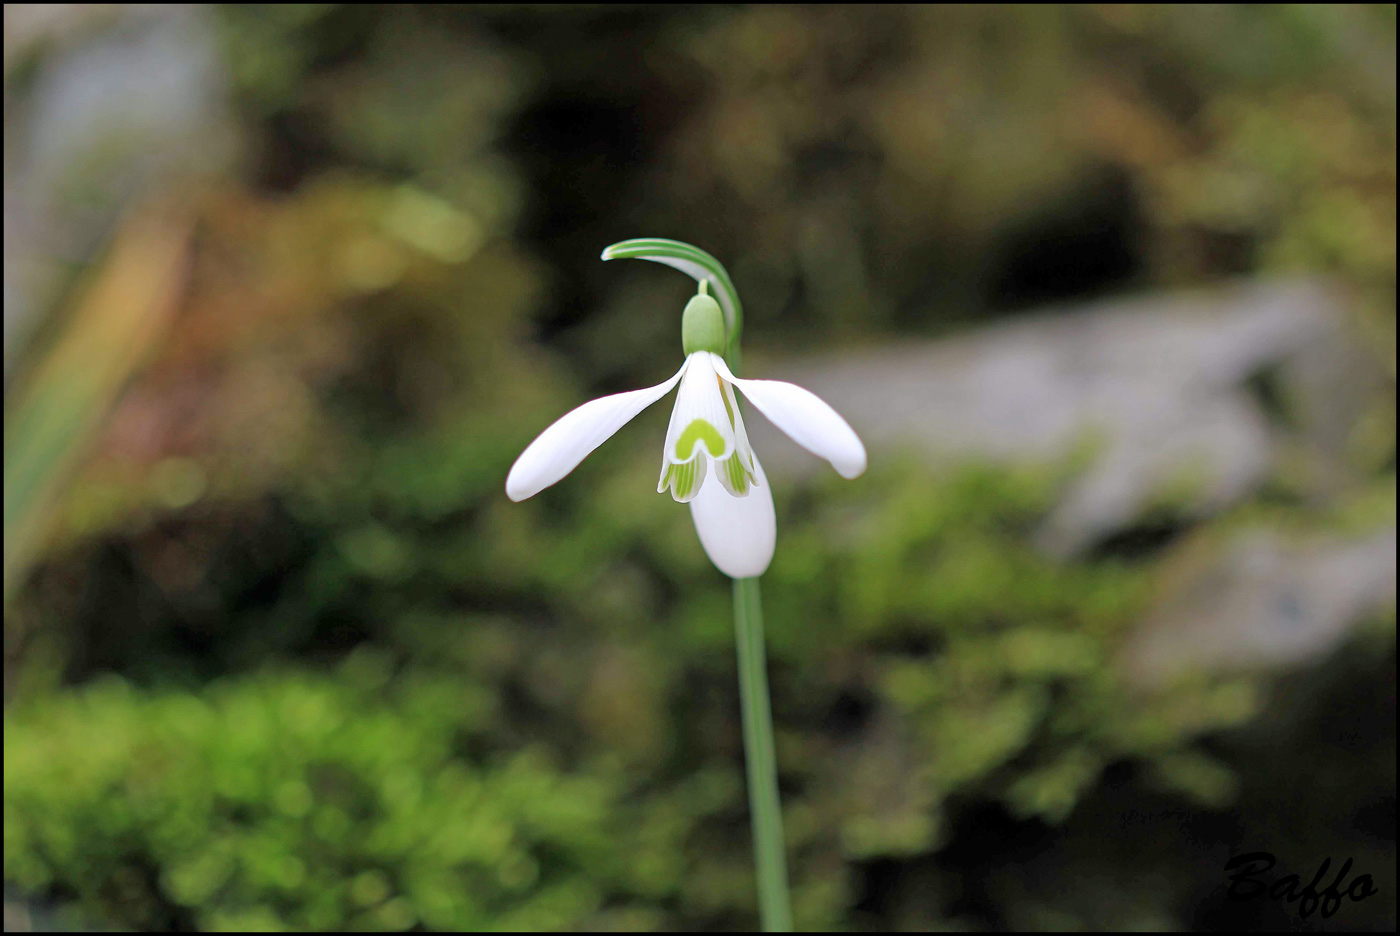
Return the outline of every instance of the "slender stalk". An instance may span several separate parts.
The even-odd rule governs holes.
[[[792,921],[768,686],[759,578],[735,579],[733,586],[738,664],[745,745],[747,775],[761,924],[765,932],[792,932]]]
[[[765,932],[791,932],[792,922],[765,657],[759,578],[734,579],[734,606],[747,773],[761,921]],[[601,259],[640,259],[663,263],[712,286],[726,321],[726,361],[735,374],[741,373],[740,340],[743,324],[743,307],[731,278],[717,258],[693,245],[663,238],[639,238],[613,244],[603,251]]]

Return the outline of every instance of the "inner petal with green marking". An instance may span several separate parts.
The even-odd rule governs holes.
[[[749,491],[749,474],[740,453],[736,452],[720,466],[722,478],[728,482],[726,486],[734,496],[746,496]]]
[[[706,474],[706,459],[697,458],[687,462],[678,464],[672,463],[667,465],[658,488],[658,494],[670,488],[673,498],[680,502],[687,502],[697,494]]]
[[[717,428],[704,419],[696,418],[689,423],[677,439],[675,445],[675,457],[681,461],[689,460],[698,441],[703,441],[711,456],[716,457],[722,454],[726,446],[725,440]]]
[[[735,413],[729,398],[729,391],[727,391],[721,378],[716,373],[716,380],[721,392],[721,396],[731,428],[735,427]]]

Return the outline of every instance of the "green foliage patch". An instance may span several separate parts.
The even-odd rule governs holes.
[[[608,511],[609,491],[638,481],[635,451],[608,454],[602,503],[549,523],[549,503],[513,505],[516,543],[492,549],[493,573],[471,584],[473,604],[497,604],[495,615],[463,609],[448,583],[495,521],[485,505],[469,532],[423,524],[417,509],[310,538],[324,544],[267,620],[307,641],[283,650],[310,662],[345,628],[373,635],[329,669],[280,666],[183,688],[106,677],[76,690],[24,701],[6,714],[6,869],[26,889],[74,898],[95,918],[134,927],[450,929],[692,925],[745,919],[752,906],[727,592],[711,573],[682,509],[649,491],[626,513]],[[876,469],[867,483],[778,492],[784,546],[766,582],[774,694],[799,919],[807,925],[837,925],[852,884],[829,871],[871,859],[933,853],[968,802],[1001,802],[1015,816],[1061,822],[1111,762],[1157,763],[1176,786],[1209,801],[1229,779],[1192,748],[1200,733],[1239,723],[1254,711],[1249,683],[1201,684],[1141,697],[1112,674],[1114,648],[1142,602],[1146,568],[1107,558],[1061,567],[1026,546],[1026,531],[1044,515],[1067,470],[963,466],[935,474],[914,460]],[[302,523],[334,522],[302,503]]]

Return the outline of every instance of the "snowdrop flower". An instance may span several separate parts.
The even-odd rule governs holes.
[[[736,389],[776,426],[809,451],[828,460],[841,476],[852,479],[863,473],[868,462],[864,446],[846,421],[816,395],[789,382],[741,379],[734,377],[721,355],[726,351],[726,315],[710,293],[707,279],[699,275],[699,292],[685,307],[682,323],[683,364],[669,380],[653,387],[602,397],[572,410],[543,431],[516,460],[506,480],[506,494],[518,503],[559,481],[630,420],[680,384],[665,440],[657,492],[669,491],[676,501],[689,504],[698,535],[708,556],[721,571],[735,579],[759,576],[766,570],[774,553],[776,529],[773,499],[760,462],[750,445],[736,397]]]

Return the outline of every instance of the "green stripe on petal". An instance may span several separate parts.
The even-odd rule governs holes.
[[[678,476],[675,491],[676,495],[681,498],[688,497],[692,491],[694,486],[696,471],[696,464],[692,462],[678,466]]]
[[[729,421],[731,428],[735,426],[735,413],[729,398],[729,394],[726,390],[722,379],[716,373],[716,379],[721,391],[721,395]]]
[[[683,503],[692,499],[698,492],[705,475],[705,460],[697,458],[685,463],[668,465],[661,483],[658,488],[658,492],[670,489],[675,500]]]
[[[748,472],[742,461],[740,454],[737,452],[724,462],[722,469],[729,483],[727,487],[737,496],[743,496],[748,493],[749,483]]]

